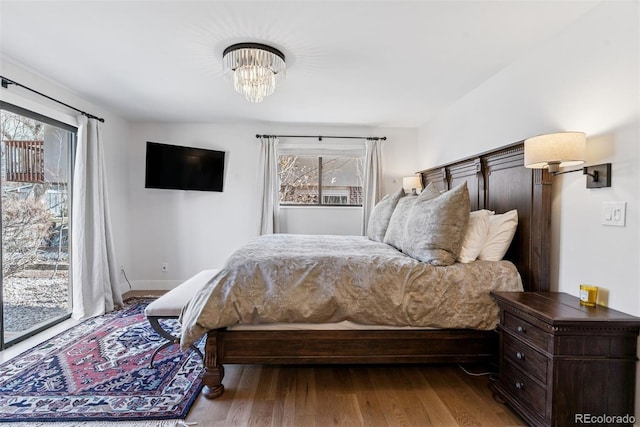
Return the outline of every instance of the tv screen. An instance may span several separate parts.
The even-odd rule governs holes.
[[[225,152],[220,151],[172,145],[152,142],[147,142],[146,155],[145,188],[211,191],[223,192],[223,185]]]

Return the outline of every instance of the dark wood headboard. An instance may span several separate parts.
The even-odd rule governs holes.
[[[536,169],[528,169],[524,167],[524,142],[511,145],[441,166],[420,171],[424,187],[431,182],[443,190],[448,190],[467,180],[471,204],[471,210],[488,209],[500,214],[512,209],[518,210],[518,226],[517,231],[505,258],[513,262],[521,273],[525,291],[550,291],[551,200],[551,176],[546,170]]]

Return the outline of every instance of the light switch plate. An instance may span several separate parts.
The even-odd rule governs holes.
[[[626,202],[603,202],[601,212],[601,222],[603,225],[614,226],[618,226],[625,227],[626,211]]]

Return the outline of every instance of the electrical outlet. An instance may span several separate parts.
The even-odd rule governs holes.
[[[161,265],[161,271],[163,272],[167,272],[168,270],[168,264],[167,262],[163,262]]]

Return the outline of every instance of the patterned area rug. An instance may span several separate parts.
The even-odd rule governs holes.
[[[41,421],[78,421],[93,425],[97,421],[122,421],[181,419],[186,416],[201,388],[202,364],[200,357],[195,351],[182,352],[176,345],[159,352],[154,361],[154,368],[149,368],[151,355],[164,341],[150,326],[144,315],[144,307],[154,299],[146,298],[133,298],[126,301],[124,308],[100,317],[89,319],[7,362],[0,366],[0,422]],[[178,321],[167,321],[166,329],[179,329]]]

